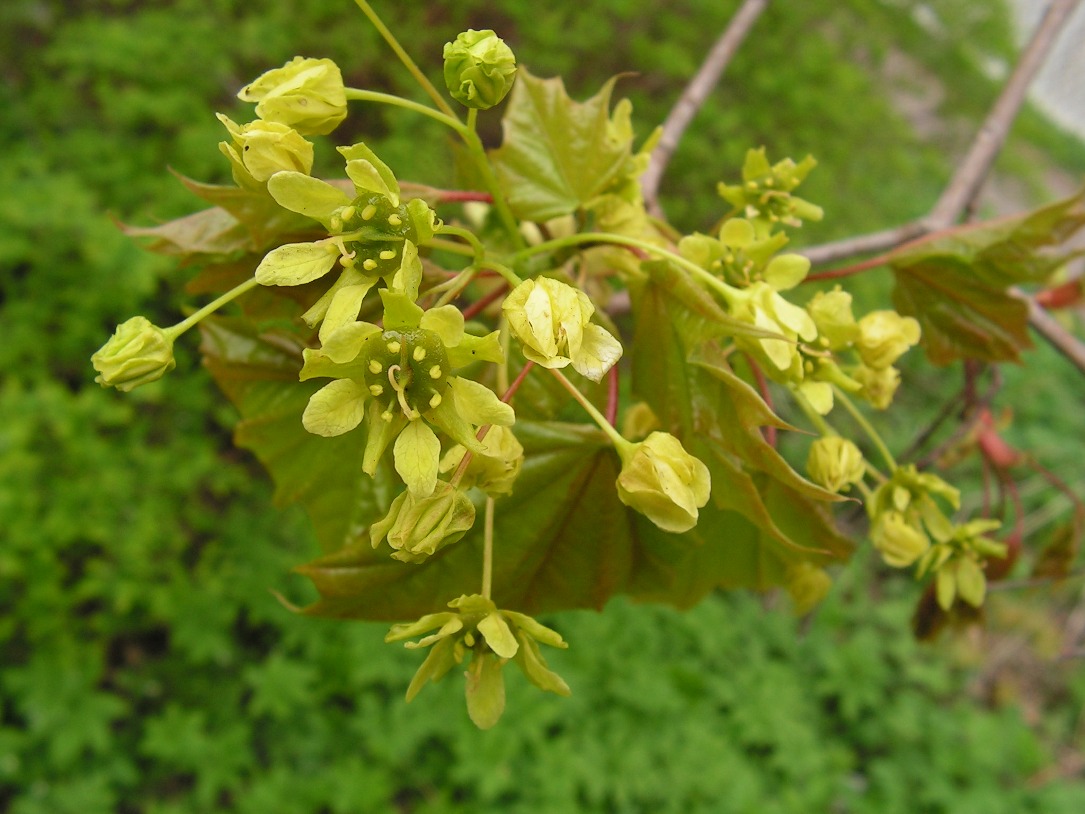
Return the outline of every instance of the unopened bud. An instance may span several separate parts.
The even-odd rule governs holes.
[[[880,552],[885,562],[892,567],[904,568],[913,564],[930,548],[930,542],[925,533],[915,525],[909,523],[902,513],[894,510],[888,510],[878,516],[871,530],[871,537],[873,544]]]
[[[440,479],[431,495],[419,498],[406,491],[393,501],[385,518],[370,527],[370,540],[375,549],[385,537],[393,549],[392,558],[407,562],[421,562],[440,549],[461,539],[474,524],[475,508],[465,493]]]
[[[856,341],[856,347],[863,361],[867,366],[879,370],[888,368],[911,347],[917,344],[920,338],[920,325],[914,318],[902,316],[894,311],[883,310],[869,313],[858,322],[859,335]]]
[[[455,99],[469,108],[488,109],[502,101],[512,87],[516,71],[516,61],[513,52],[492,30],[477,31],[472,29],[462,33],[452,42],[445,44],[443,53],[445,82],[450,93]]]
[[[813,481],[834,492],[849,491],[851,485],[859,482],[865,473],[865,463],[862,453],[854,443],[839,436],[827,436],[817,439],[811,446],[806,465],[807,471]]]
[[[162,329],[154,325],[141,315],[130,319],[118,327],[109,341],[91,357],[92,364],[99,374],[95,380],[104,387],[114,387],[124,393],[144,384],[156,381],[175,367],[173,352],[173,339]]]
[[[686,451],[678,439],[668,433],[654,432],[644,441],[628,447],[625,451],[619,449],[623,465],[616,483],[619,499],[626,505],[645,515],[655,524],[666,531],[680,533],[691,530],[698,522],[698,510],[707,503],[711,489],[710,473],[704,463]]]

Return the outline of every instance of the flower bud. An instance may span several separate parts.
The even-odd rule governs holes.
[[[386,536],[390,546],[394,549],[391,557],[406,562],[421,562],[441,548],[458,541],[473,525],[475,514],[474,506],[464,493],[444,481],[437,481],[435,490],[427,497],[416,497],[406,490],[393,501],[385,518],[370,527],[370,540],[375,549]]]
[[[692,529],[698,521],[698,510],[707,503],[711,489],[710,473],[704,463],[686,451],[678,439],[667,433],[653,432],[645,441],[619,449],[623,465],[616,484],[619,498],[624,504],[647,516],[655,524],[666,531],[681,533]]]
[[[339,68],[332,60],[296,57],[281,68],[266,72],[239,93],[238,98],[247,102],[257,102],[256,113],[262,120],[289,125],[304,135],[325,135],[333,131],[346,117],[347,105],[343,80]]]
[[[139,316],[130,319],[118,327],[109,341],[91,357],[92,364],[99,374],[94,380],[104,387],[114,387],[123,392],[127,392],[141,385],[156,381],[175,367],[172,336],[143,317]]]
[[[589,321],[596,308],[582,291],[552,278],[540,277],[522,282],[507,296],[502,306],[512,332],[521,344],[525,357],[548,369],[563,368],[571,363],[578,373],[596,382],[621,358],[622,350],[620,343],[603,328]]]
[[[234,143],[220,142],[220,149],[229,158],[235,169],[235,180],[242,185],[242,179],[236,177],[240,169],[258,183],[264,183],[279,171],[293,171],[308,175],[312,167],[314,155],[313,145],[292,128],[280,123],[258,120],[239,126],[220,113],[219,118],[231,133]]]
[[[848,347],[859,336],[859,329],[852,312],[852,295],[837,288],[828,292],[818,292],[812,300],[806,305],[806,309],[813,319],[817,328],[819,337],[824,339],[831,350],[836,351]]]
[[[859,334],[856,340],[856,347],[864,363],[868,366],[877,370],[882,370],[889,367],[912,346],[916,345],[920,338],[920,328],[918,323],[913,317],[904,317],[894,311],[884,310],[869,313],[858,322]]]
[[[473,454],[465,469],[460,485],[463,490],[475,486],[491,497],[510,494],[514,483],[522,467],[524,450],[510,428],[492,425],[481,443],[486,452]],[[460,464],[466,451],[462,445],[455,445],[445,454],[440,463],[441,473],[454,471]]]
[[[801,562],[787,567],[784,578],[784,586],[791,598],[796,615],[803,615],[811,610],[825,598],[832,586],[832,579],[825,570],[809,562]]]
[[[818,438],[811,446],[806,465],[807,471],[813,481],[834,492],[849,491],[851,485],[860,482],[865,471],[864,457],[858,447],[851,441],[835,435]]]
[[[509,47],[491,30],[476,31],[472,29],[462,33],[452,42],[445,44],[443,53],[445,82],[452,97],[469,108],[488,109],[498,104],[507,95],[514,81],[516,70],[515,56]]]
[[[918,560],[930,547],[929,540],[922,530],[908,522],[901,512],[890,510],[882,513],[878,516],[871,530],[871,538],[874,546],[880,551],[885,562],[891,566],[901,568],[908,567]]]

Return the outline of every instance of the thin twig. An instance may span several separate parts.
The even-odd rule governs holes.
[[[1085,345],[1065,328],[1031,297],[1020,292],[1015,292],[1027,305],[1029,309],[1029,320],[1031,327],[1081,371],[1085,374]]]
[[[953,178],[928,217],[928,227],[933,230],[951,226],[972,206],[1005,140],[1006,136],[1024,101],[1030,84],[1046,60],[1066,21],[1081,0],[1052,0],[1026,48]]]
[[[642,176],[641,184],[646,205],[650,213],[657,216],[661,214],[658,202],[658,190],[665,169],[677,147],[683,134],[719,80],[727,66],[755,22],[768,5],[769,0],[745,0],[713,47],[699,70],[687,86],[664,123],[661,138],[651,156],[649,167]]]
[[[1003,143],[1007,132],[1022,103],[1029,84],[1049,54],[1066,19],[1081,0],[1052,0],[1045,14],[951,181],[929,214],[912,223],[807,249],[803,253],[815,266],[859,255],[895,248],[914,239],[950,227],[973,202]]]

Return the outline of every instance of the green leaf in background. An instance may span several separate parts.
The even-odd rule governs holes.
[[[364,429],[335,438],[323,438],[306,432],[300,420],[311,393],[320,388],[322,381],[298,383],[302,346],[297,338],[286,333],[260,334],[247,322],[214,317],[201,323],[205,363],[216,381],[242,415],[234,436],[237,445],[252,450],[271,474],[276,485],[275,500],[281,505],[300,502],[313,523],[318,541],[324,550],[334,551],[382,515],[392,499],[387,471],[378,471],[377,479],[371,479],[361,471]]]
[[[503,121],[504,145],[490,153],[514,213],[525,220],[542,221],[572,212],[620,180],[632,154],[632,135],[627,128],[613,126],[609,110],[611,95],[616,78],[609,80],[596,95],[581,104],[569,98],[561,78],[539,79],[521,67]]]
[[[713,484],[713,506],[740,514],[752,525],[749,533],[732,535],[730,530],[716,529],[710,515],[703,517],[692,534],[710,539],[718,534],[738,540],[736,555],[744,564],[729,563],[731,584],[765,588],[781,579],[785,564],[809,559],[820,563],[849,553],[851,545],[834,527],[826,505],[840,498],[812,483],[793,470],[761,433],[761,427],[789,428],[747,383],[733,373],[719,348],[708,341],[714,333],[706,330],[703,315],[690,309],[676,287],[653,280],[634,291],[633,304],[637,315],[634,345],[651,341],[654,352],[637,354],[634,359],[634,392],[648,403],[666,429],[675,433],[709,466]]]
[[[900,313],[913,316],[921,323],[923,345],[934,364],[947,364],[962,357],[991,362],[1018,361],[1020,352],[1030,347],[1027,305],[1010,290],[1015,285],[1045,282],[1064,263],[1082,252],[1065,249],[1056,250],[1085,225],[1085,188],[1075,195],[1027,214],[971,227],[962,227],[945,236],[917,242],[893,253],[889,262],[896,279],[893,301]]]

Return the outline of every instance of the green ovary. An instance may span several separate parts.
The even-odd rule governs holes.
[[[384,331],[378,340],[367,343],[370,349],[365,360],[365,384],[371,397],[383,407],[382,412],[388,414],[402,412],[409,418],[414,418],[440,405],[448,388],[450,368],[443,343],[435,332],[423,329],[405,331]]]

